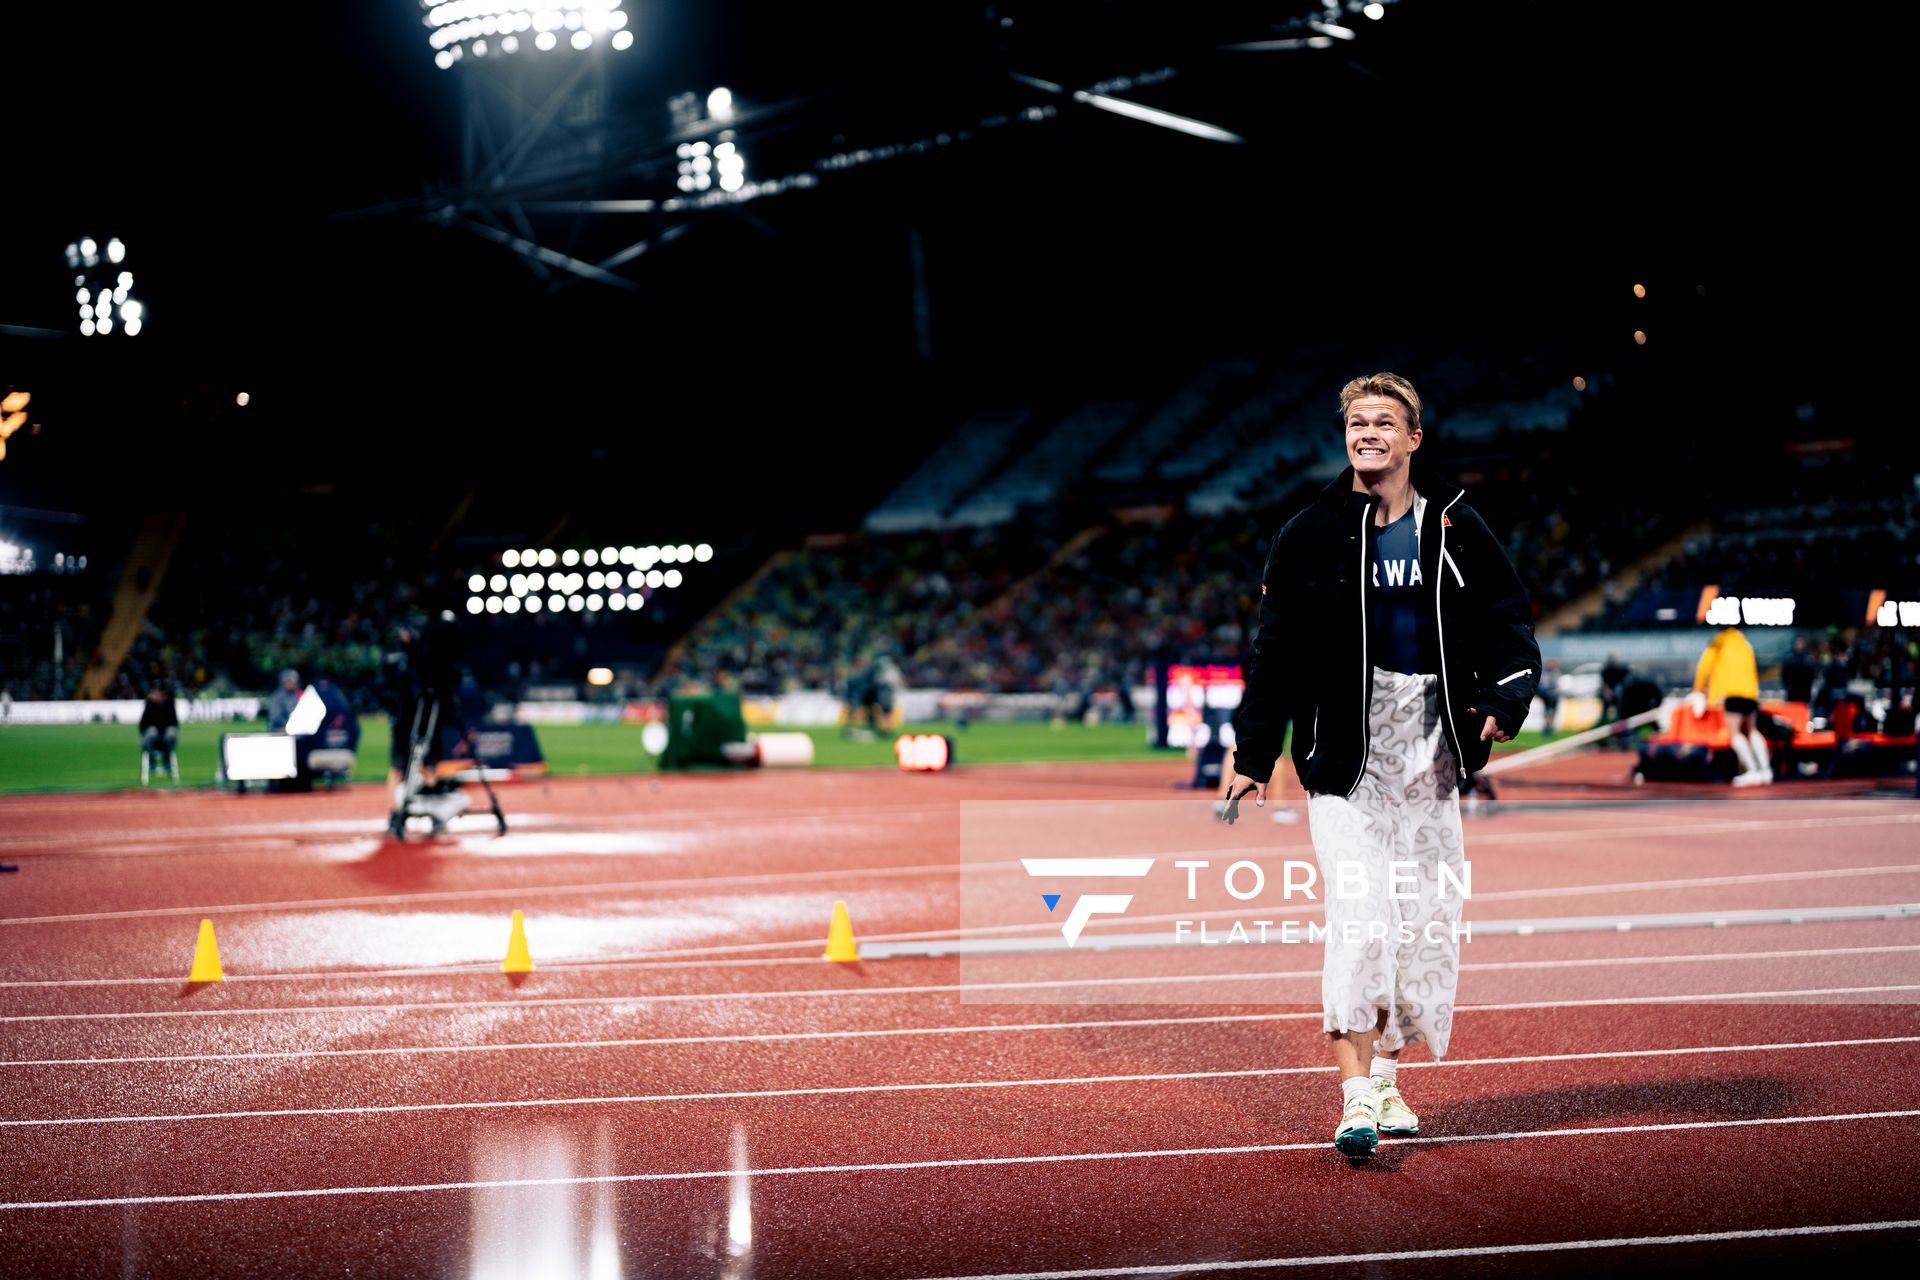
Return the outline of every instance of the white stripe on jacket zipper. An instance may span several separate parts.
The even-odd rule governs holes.
[[[1495,685],[1503,685],[1515,679],[1526,675],[1531,674],[1531,668],[1523,668],[1497,681]]]
[[[1452,708],[1446,669],[1443,613],[1440,596],[1443,578],[1436,573],[1434,611],[1439,653],[1441,705],[1442,723],[1446,730],[1445,737],[1452,739],[1450,745],[1454,751],[1457,776],[1464,778],[1466,774],[1457,736],[1453,733]],[[1442,508],[1440,528],[1445,529],[1447,512],[1465,494],[1461,490]],[[1442,540],[1442,558],[1447,560],[1446,547]],[[1456,567],[1454,571],[1458,581],[1458,571]]]
[[[1361,614],[1361,651],[1363,671],[1363,693],[1362,730],[1363,756],[1360,770],[1346,796],[1350,799],[1363,779],[1370,754],[1371,665],[1367,647],[1369,622],[1367,599],[1365,591],[1369,576],[1369,529],[1373,515],[1373,504],[1369,500],[1362,510],[1359,541],[1359,594]]]

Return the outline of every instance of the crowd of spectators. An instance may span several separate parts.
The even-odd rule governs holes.
[[[902,667],[910,684],[918,677],[910,658],[946,635],[970,626],[978,613],[1046,564],[1060,544],[1060,532],[1050,524],[1018,522],[997,527],[890,536],[857,535],[788,552],[761,572],[747,590],[707,620],[688,639],[672,669],[662,671],[655,684],[667,688],[689,680],[715,683],[751,694],[844,688],[858,671],[890,659]]]

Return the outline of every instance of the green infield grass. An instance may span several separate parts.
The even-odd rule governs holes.
[[[110,791],[139,785],[138,735],[131,725],[91,724],[66,726],[0,725],[0,792]],[[943,733],[953,739],[956,763],[987,763],[1158,760],[1185,768],[1181,753],[1148,748],[1143,724],[1011,723],[977,722],[962,730],[947,722],[903,726],[898,732]],[[638,724],[539,725],[536,731],[553,776],[575,776],[653,771],[656,758],[644,749]],[[810,727],[785,731],[806,732],[815,742],[815,765],[829,767],[893,765],[892,735],[849,734],[838,727]],[[183,724],[178,750],[181,785],[213,785],[221,733],[260,731],[260,722],[202,723]],[[354,781],[384,781],[388,749],[388,726],[384,717],[364,717]],[[1541,744],[1549,735],[1525,733],[1506,751]]]

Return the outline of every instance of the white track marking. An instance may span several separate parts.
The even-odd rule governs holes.
[[[1311,971],[1269,971],[1253,973],[1224,973],[893,986],[729,992],[685,992],[630,996],[539,997],[516,1000],[432,1001],[390,1003],[77,1013],[16,1014],[0,1016],[0,1023],[81,1022],[308,1014],[364,1014],[500,1008],[591,1007],[612,1008],[672,1003],[792,999],[835,999],[874,996],[1073,987],[1097,987],[1257,981],[1321,976]],[[1885,993],[1920,990],[1920,983],[1641,996],[1569,1000],[1551,1000],[1462,1007],[1523,1009],[1549,1007],[1574,1007]]]
[[[807,871],[550,886],[434,891],[406,894],[149,908],[117,911],[0,918],[0,926],[10,926],[178,916],[205,916],[248,912],[308,910],[370,905],[399,905],[429,901],[522,899],[542,896],[686,888],[699,889],[742,884],[836,879],[862,875],[926,874],[1018,865],[1014,862],[969,865],[958,860],[916,867]],[[1544,832],[1493,832],[1476,835],[1475,844],[1535,844],[1589,838],[1623,839],[1645,835],[1688,834],[1758,830],[1818,829],[1893,824],[1920,824],[1920,814],[1893,814],[1805,819],[1726,820],[1638,827],[1632,825]]]
[[[737,1171],[728,1169],[387,1185],[374,1185],[0,1203],[0,1211],[9,1211],[254,1201],[329,1196],[396,1194],[542,1186],[567,1186],[730,1179]],[[1325,1152],[1331,1144],[1323,1140],[1310,1142],[944,1159],[877,1163],[753,1168],[754,1178],[847,1173],[902,1172],[935,1169],[1104,1162],[1122,1160],[1244,1155],[1297,1151]],[[1920,1110],[1890,1110],[1872,1112],[1720,1120],[1399,1138],[1381,1144],[1385,1147],[1598,1136],[1915,1118]]]
[[[189,916],[212,916],[247,913],[315,910],[452,901],[512,900],[590,894],[657,892],[675,890],[705,890],[753,885],[902,876],[924,876],[954,870],[955,862],[931,864],[795,871],[544,886],[525,886],[224,904],[146,908],[111,911],[0,918],[0,926],[13,926]],[[1007,861],[1005,867],[1017,866],[1017,862]]]
[[[1210,1080],[1326,1074],[1338,1069],[1332,1065],[1320,1065],[1072,1077],[1055,1077],[800,1087],[670,1094],[593,1096],[190,1113],[1,1119],[0,1128],[17,1128],[220,1120],[346,1116],[613,1105],[662,1104],[840,1095],[863,1095]],[[1405,1064],[1429,1069],[1680,1056],[1686,1055],[1793,1051],[1920,1043],[1920,1036],[1894,1037],[1580,1053],[1451,1060]]]
[[[1774,873],[1487,892],[1475,895],[1474,901],[1623,892],[1643,892],[1813,878],[1827,878],[1920,873],[1920,866],[1892,865],[1793,873]],[[667,961],[669,957],[724,956],[728,953],[820,947],[822,937],[664,949],[626,957],[619,956],[542,966],[553,971],[614,970],[641,967],[681,967]],[[432,967],[229,975],[228,981],[303,981],[343,978],[422,976],[496,972],[492,962]],[[865,943],[938,941],[978,935],[1016,934],[1033,926],[1029,923],[860,935]],[[0,989],[34,987],[178,984],[178,975],[95,979],[0,980]],[[1089,924],[1095,931],[1127,925],[1246,916],[1247,907],[1195,912],[1146,915]],[[1,923],[72,921],[82,917],[30,917]],[[1324,909],[1319,902],[1289,905],[1290,910],[1309,913]],[[753,963],[793,963],[814,957],[769,957]],[[137,915],[198,913],[201,908],[131,913]],[[717,959],[711,962],[741,964],[750,961]],[[1477,922],[1488,925],[1504,921],[1496,917]],[[337,902],[368,902],[372,899],[352,899]],[[267,909],[258,905],[234,910]]]
[[[1498,962],[1470,962],[1462,965],[1463,970],[1547,969],[1648,964],[1801,958],[1920,952],[1920,944],[1891,945],[1718,953],[1677,953],[1665,955]],[[227,975],[224,981],[234,983],[289,981],[335,981],[408,976],[498,976],[498,964],[483,964],[388,970],[348,970],[277,974]],[[756,966],[818,966],[818,955],[694,961],[542,964],[538,972],[577,974],[645,968],[665,969]],[[67,988],[154,985],[178,988],[184,981],[177,975],[163,977],[0,981],[0,989]],[[1320,971],[1298,971],[1287,976],[1317,976]]]
[[[1437,1260],[1617,1248],[1652,1247],[1908,1230],[1920,1227],[1920,1219],[1785,1227],[1638,1237],[1604,1237],[1560,1241],[1349,1254],[1286,1257],[1246,1260],[1213,1260],[1161,1265],[1125,1265],[1087,1269],[1015,1272],[942,1277],[937,1280],[1092,1280],[1097,1277],[1159,1276],[1184,1276],[1199,1273],[1388,1262]]]
[[[944,1035],[960,1035],[1058,1030],[1268,1022],[1319,1017],[1309,1013],[1284,1013],[992,1024],[823,1031],[746,1033],[616,1039],[263,1051],[103,1058],[48,1059],[0,1061],[0,1067],[33,1067],[276,1060],[285,1059],[377,1057],[442,1054],[600,1049],[662,1046],[817,1041]]]

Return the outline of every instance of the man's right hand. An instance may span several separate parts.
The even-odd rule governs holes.
[[[1249,788],[1253,790],[1256,806],[1264,807],[1267,795],[1269,783],[1261,782],[1236,774],[1229,789],[1229,797],[1241,795]]]

